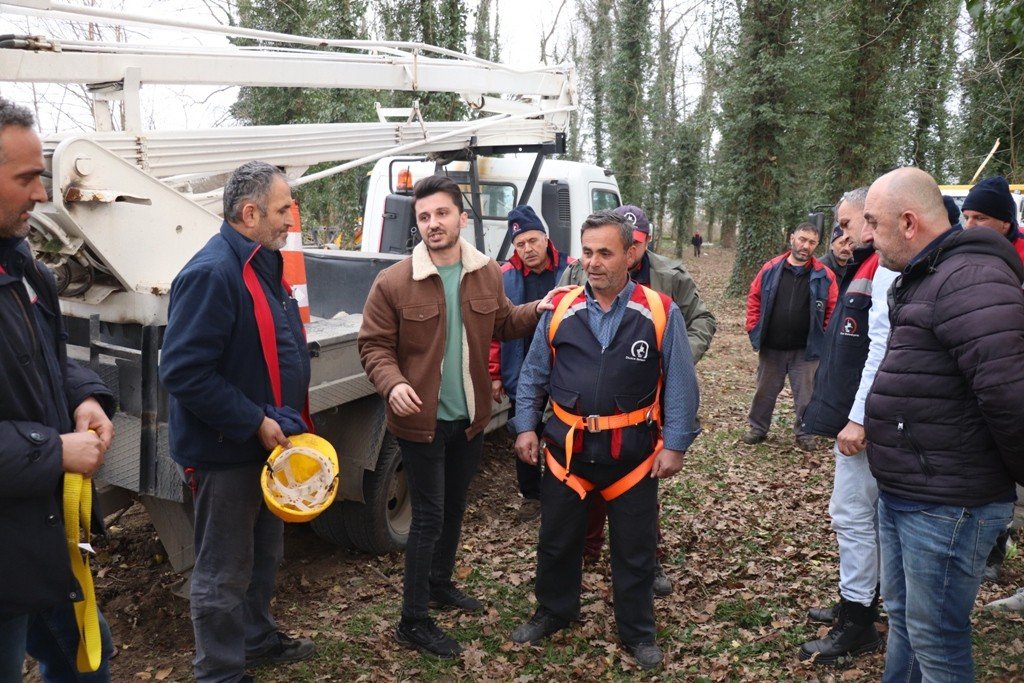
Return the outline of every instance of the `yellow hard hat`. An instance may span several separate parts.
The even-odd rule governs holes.
[[[293,447],[286,449],[279,445],[270,454],[262,471],[260,481],[265,501],[272,513],[287,522],[306,522],[311,520],[329,507],[335,499],[339,483],[339,466],[336,451],[330,442],[314,434],[304,433],[288,437]]]

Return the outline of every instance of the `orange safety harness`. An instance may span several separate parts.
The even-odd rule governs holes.
[[[646,422],[662,423],[661,404],[662,377],[660,374],[652,405],[626,413],[607,416],[591,415],[587,416],[575,415],[552,400],[551,404],[555,416],[569,427],[565,440],[565,466],[561,465],[553,456],[549,448],[545,447],[546,465],[553,475],[584,499],[588,493],[596,488],[594,484],[570,471],[576,431],[581,428],[593,433],[624,428]],[[662,449],[663,443],[660,438],[650,455],[626,475],[598,492],[606,501],[610,501],[628,491],[651,472],[657,453]],[[642,287],[654,322],[657,347],[660,353],[667,320],[667,312],[661,296],[650,288]],[[556,352],[553,341],[558,328],[566,312],[584,289],[581,285],[565,294],[553,312],[549,329],[548,338],[554,364]]]

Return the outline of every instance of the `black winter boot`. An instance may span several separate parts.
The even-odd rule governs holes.
[[[824,638],[808,641],[801,646],[799,656],[802,662],[816,656],[814,664],[837,664],[848,658],[880,649],[884,643],[874,624],[877,617],[877,607],[864,605],[843,599],[839,605],[836,623]]]

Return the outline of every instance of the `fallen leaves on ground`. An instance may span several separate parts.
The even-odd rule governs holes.
[[[827,445],[810,454],[795,448],[791,434],[792,404],[788,389],[780,398],[769,440],[755,447],[741,444],[757,360],[743,330],[743,302],[722,297],[733,253],[712,248],[686,263],[720,325],[710,351],[700,365],[703,434],[688,454],[682,474],[663,483],[660,496],[666,571],[676,586],[673,595],[656,601],[658,639],[666,654],[664,669],[645,674],[623,655],[615,629],[611,580],[606,560],[584,572],[582,622],[535,647],[512,644],[508,635],[537,607],[532,591],[538,525],[514,522],[519,501],[510,439],[502,433],[489,436],[485,458],[471,491],[456,573],[460,585],[487,605],[481,614],[438,613],[437,622],[460,640],[466,650],[460,660],[442,663],[399,647],[392,639],[401,604],[403,556],[369,557],[327,544],[301,524],[286,527],[286,561],[280,572],[274,610],[284,630],[315,638],[319,654],[305,663],[255,670],[257,682],[432,680],[511,681],[618,680],[872,681],[880,678],[884,655],[865,656],[846,668],[820,667],[796,660],[799,645],[828,631],[805,622],[806,608],[833,603],[837,590],[837,552],[827,513],[834,459]],[[113,680],[191,681],[192,635],[187,602],[170,594],[180,578],[155,558],[163,552],[141,506],[122,516],[96,561],[99,598],[119,652],[111,666]],[[980,680],[1020,680],[1024,647],[1024,617],[975,612],[975,650]],[[1008,561],[1000,585],[984,586],[978,603],[1010,593],[1022,581],[1021,558]]]

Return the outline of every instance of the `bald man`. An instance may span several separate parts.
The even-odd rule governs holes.
[[[1015,496],[1014,480],[1024,481],[1024,421],[1020,420],[1020,397],[1024,391],[1024,267],[1004,236],[990,230],[961,230],[951,227],[937,184],[926,172],[904,167],[880,177],[869,189],[863,210],[883,266],[902,272],[889,293],[891,329],[887,354],[880,365],[867,402],[865,427],[870,468],[879,488],[878,512],[882,594],[890,617],[884,681],[973,681],[970,615],[981,582],[987,554],[1000,531],[1010,524]]]

